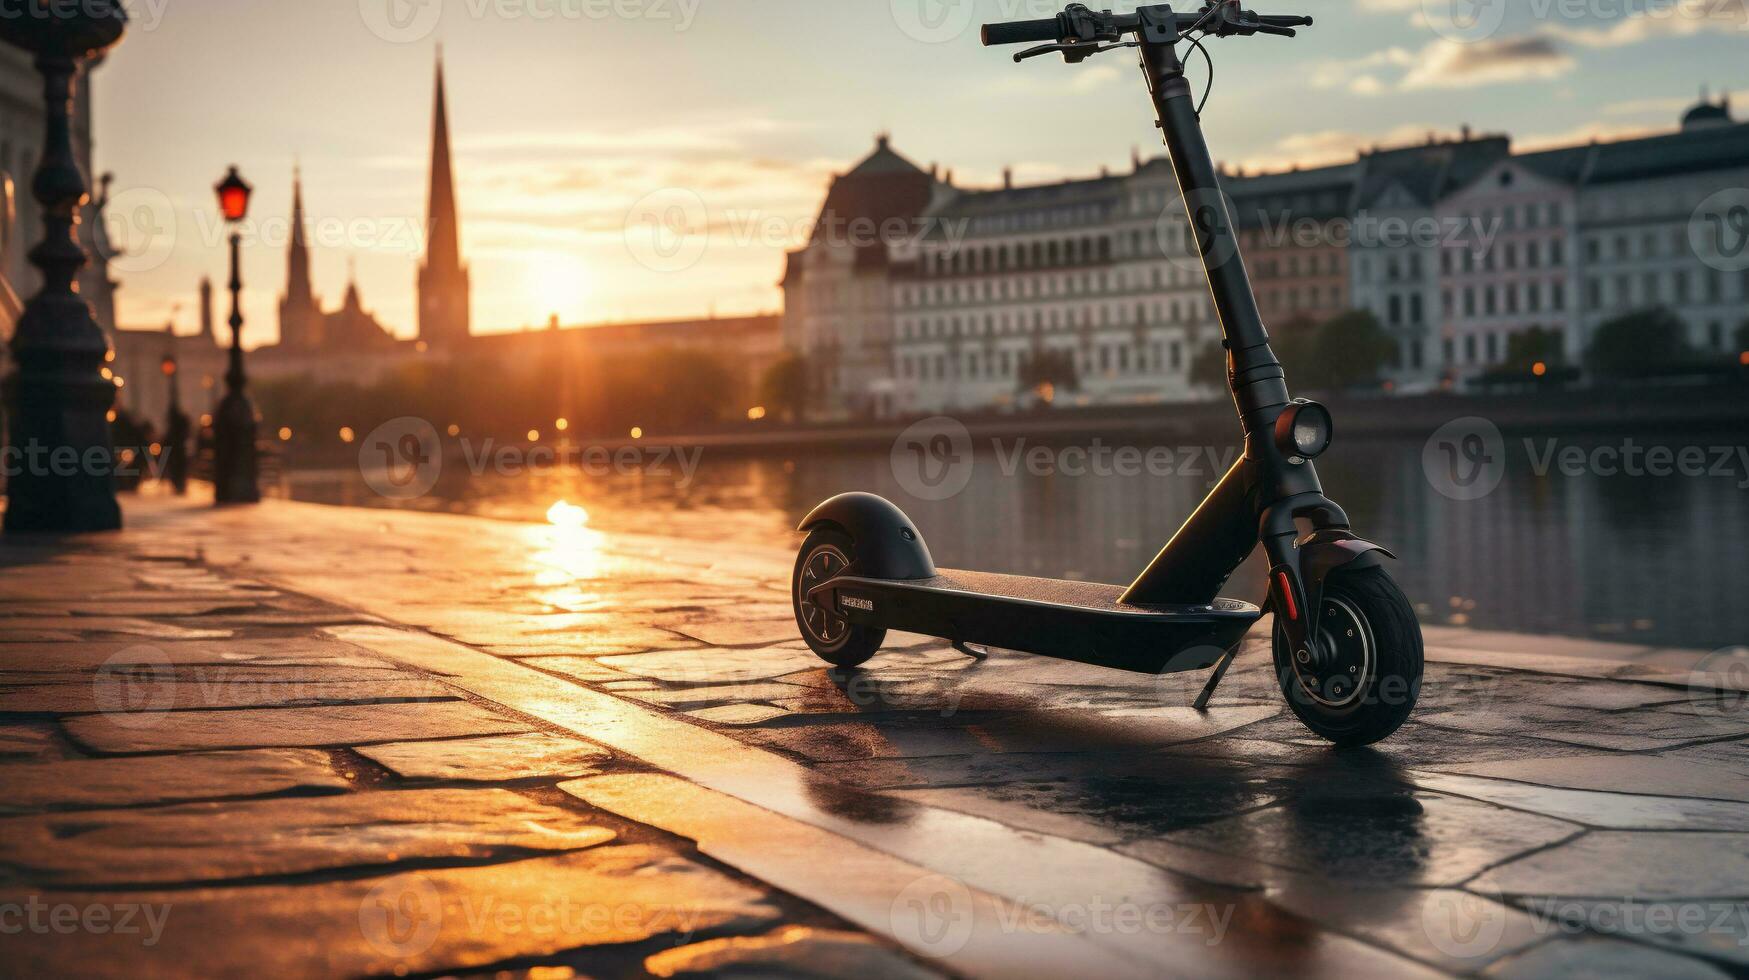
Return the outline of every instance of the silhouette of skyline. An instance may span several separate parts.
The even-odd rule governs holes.
[[[333,6],[250,3],[149,7],[95,78],[97,170],[115,170],[122,205],[154,192],[178,213],[176,246],[145,269],[121,268],[120,322],[132,327],[162,324],[174,314],[183,333],[196,331],[196,283],[222,266],[221,241],[211,230],[210,184],[234,161],[257,184],[256,218],[288,220],[294,160],[301,163],[308,217],[333,234],[312,241],[312,277],[319,295],[340,296],[354,260],[359,287],[385,325],[412,337],[429,162],[432,57],[444,43],[464,256],[471,268],[476,333],[542,326],[553,313],[568,323],[775,311],[784,252],[812,219],[829,178],[860,159],[871,133],[888,128],[912,156],[953,168],[963,184],[996,185],[1007,167],[1026,183],[1120,169],[1135,146],[1158,153],[1127,53],[1071,69],[1051,61],[1019,66],[977,45],[975,27],[931,44],[889,4],[819,5],[773,0],[691,8],[676,0],[640,19],[503,16],[498,7],[450,1],[429,34],[398,44],[372,30],[367,1]],[[1469,45],[1446,41],[1418,18],[1420,0],[1360,0],[1318,6],[1319,24],[1294,41],[1214,47],[1218,80],[1207,123],[1221,158],[1249,169],[1339,161],[1363,146],[1411,141],[1466,125],[1511,133],[1520,148],[1663,130],[1703,83],[1745,97],[1738,57],[1749,9],[1703,22],[1678,18],[1538,21],[1516,8],[1493,36]],[[703,196],[714,233],[702,259],[681,272],[647,268],[626,248],[623,221],[641,197],[676,186]],[[278,242],[245,255],[247,343],[272,342],[285,271]],[[1001,4],[977,2],[973,19],[1002,16]]]

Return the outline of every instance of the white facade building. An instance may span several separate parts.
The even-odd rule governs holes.
[[[1398,346],[1384,378],[1402,393],[1468,381],[1504,365],[1513,336],[1538,327],[1559,335],[1559,360],[1579,366],[1598,324],[1626,313],[1662,306],[1681,318],[1696,349],[1725,352],[1749,315],[1749,274],[1707,266],[1689,241],[1698,205],[1716,191],[1749,188],[1749,125],[1732,122],[1727,104],[1702,101],[1670,135],[1514,155],[1506,136],[1471,136],[1367,153],[1351,164],[1223,180],[1268,327],[1279,331],[1355,309],[1371,311]],[[1215,394],[1189,372],[1199,348],[1219,338],[1205,279],[1194,255],[1174,174],[1165,160],[1134,161],[1129,173],[1036,186],[960,190],[904,162],[882,141],[874,156],[835,182],[821,217],[914,215],[918,232],[877,250],[841,246],[822,236],[792,255],[786,277],[785,343],[811,363],[817,414],[835,418],[1023,408],[1041,400],[1073,405],[1173,402]],[[867,179],[900,175],[927,188],[904,197],[869,193]]]

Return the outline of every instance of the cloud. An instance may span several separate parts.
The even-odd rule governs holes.
[[[1434,42],[1423,49],[1415,65],[1402,79],[1401,85],[1404,90],[1466,88],[1500,83],[1557,78],[1571,71],[1577,64],[1553,39],[1539,36],[1521,36],[1516,38],[1491,39],[1467,44],[1449,41]]]
[[[1569,73],[1577,64],[1553,39],[1528,35],[1511,38],[1485,40],[1467,44],[1444,40],[1432,42],[1415,52],[1399,47],[1388,48],[1355,60],[1323,63],[1314,69],[1311,84],[1322,89],[1340,88],[1359,96],[1382,95],[1394,88],[1405,90],[1452,89],[1537,79],[1550,79]],[[1394,85],[1385,81],[1381,76],[1397,75]]]
[[[1548,34],[1576,45],[1596,49],[1616,48],[1659,39],[1685,37],[1711,32],[1736,31],[1749,38],[1749,0],[1677,0],[1673,3],[1654,3],[1605,27],[1571,27],[1556,23],[1545,28]]]

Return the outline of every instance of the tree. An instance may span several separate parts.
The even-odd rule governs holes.
[[[1587,366],[1600,377],[1641,377],[1658,374],[1691,361],[1694,356],[1686,338],[1686,327],[1678,316],[1662,307],[1629,313],[1606,322],[1597,328],[1586,356]]]
[[[1293,377],[1308,388],[1334,390],[1370,385],[1377,382],[1384,367],[1396,354],[1396,343],[1371,312],[1356,310],[1335,316],[1310,332],[1308,350],[1293,350],[1291,333],[1283,343],[1284,362],[1291,365]]]
[[[760,381],[759,398],[767,410],[768,415],[787,421],[796,421],[802,418],[806,396],[806,364],[800,356],[788,355],[771,366]]]
[[[1531,372],[1536,364],[1553,365],[1560,363],[1565,357],[1562,337],[1559,331],[1542,327],[1533,327],[1511,334],[1507,340],[1506,358],[1503,366],[1509,371],[1523,373]]]

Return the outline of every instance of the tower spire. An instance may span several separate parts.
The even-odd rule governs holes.
[[[434,345],[451,345],[465,340],[470,332],[468,272],[461,259],[459,236],[459,211],[456,199],[442,49],[437,47],[427,219],[427,253],[419,274],[419,337]]]
[[[280,303],[280,344],[292,347],[310,347],[316,340],[313,327],[318,307],[312,284],[309,252],[305,229],[305,215],[301,189],[301,165],[294,162],[293,193],[286,287]]]

